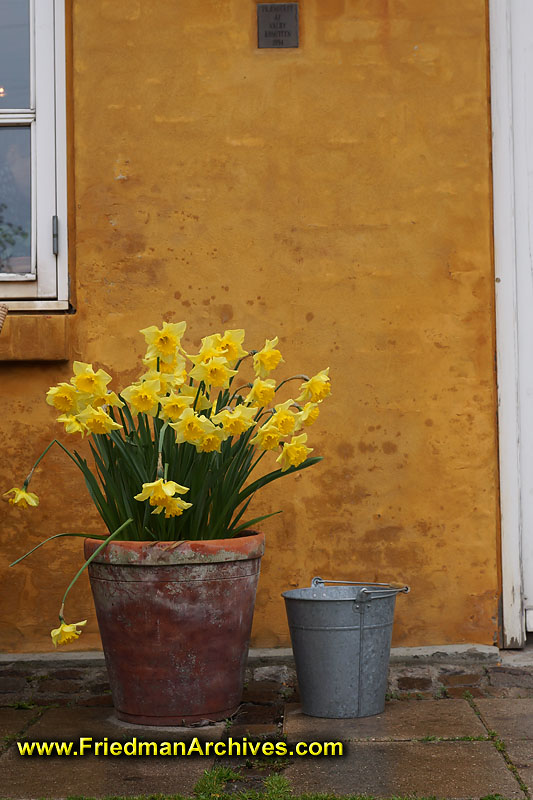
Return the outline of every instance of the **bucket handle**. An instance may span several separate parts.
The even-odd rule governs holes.
[[[402,584],[362,582],[360,581],[342,581],[323,579],[319,577],[314,577],[311,582],[311,588],[317,588],[326,584],[349,585],[362,586],[361,593],[375,596],[376,597],[388,597],[390,594],[405,593],[410,593],[410,587]]]

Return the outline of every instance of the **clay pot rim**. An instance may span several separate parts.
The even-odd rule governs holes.
[[[108,544],[91,563],[139,566],[145,565],[196,564],[229,562],[261,558],[264,552],[265,534],[253,531],[244,531],[245,535],[223,539],[167,541],[114,541]],[[84,541],[85,558],[89,558],[101,544],[101,540],[88,537]]]

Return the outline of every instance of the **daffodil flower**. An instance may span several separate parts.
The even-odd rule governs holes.
[[[236,329],[234,330],[226,330],[220,341],[221,352],[230,364],[232,366],[240,359],[249,354],[243,349],[242,345],[245,335],[244,329]]]
[[[165,518],[168,518],[176,516],[181,516],[184,510],[190,508],[193,504],[180,499],[181,498],[168,498],[166,502],[157,506],[151,514],[159,514],[165,511]]]
[[[163,322],[161,330],[155,326],[151,326],[140,331],[144,335],[147,345],[148,343],[147,357],[158,357],[164,361],[170,361],[175,357],[176,351],[179,346],[186,329],[186,322],[172,323]]]
[[[275,349],[278,342],[278,336],[271,340],[266,340],[264,347],[253,356],[253,365],[255,373],[259,378],[263,379],[284,360],[279,350]]]
[[[185,359],[180,355],[176,353],[174,357],[170,361],[166,361],[157,356],[145,356],[143,359],[143,364],[147,366],[148,370],[173,376],[182,383],[183,383],[187,376]]]
[[[179,394],[186,397],[191,397],[194,403],[193,407],[196,411],[200,411],[212,408],[212,403],[203,392],[198,393],[198,389],[193,386],[184,385],[180,387]]]
[[[223,441],[228,438],[230,434],[228,433],[222,428],[213,427],[213,430],[206,432],[196,446],[197,452],[219,452]]]
[[[298,402],[320,402],[331,393],[331,388],[329,374],[329,368],[321,371],[300,386],[301,392],[300,396],[297,398]]]
[[[66,434],[71,434],[80,433],[83,437],[88,430],[88,429],[78,418],[77,416],[70,414],[63,414],[58,417],[57,421],[64,424]]]
[[[178,443],[187,442],[195,445],[200,444],[205,435],[212,432],[215,427],[211,421],[206,417],[197,415],[192,408],[186,408],[178,421],[168,424],[176,431],[176,440]]]
[[[84,621],[68,624],[61,620],[59,628],[51,630],[51,637],[55,647],[75,641],[81,635],[82,631],[76,629],[86,625],[87,620]]]
[[[76,387],[69,383],[63,382],[49,389],[46,395],[46,402],[62,413],[68,413],[77,410],[79,396]]]
[[[212,421],[223,426],[224,430],[231,436],[238,436],[251,427],[255,424],[253,419],[256,413],[256,409],[242,405],[240,405],[233,409],[224,409],[211,417]]]
[[[94,373],[92,365],[82,362],[74,361],[73,365],[74,375],[71,379],[71,382],[80,393],[91,395],[100,395],[105,394],[107,385],[111,380],[111,376],[101,369]]]
[[[307,402],[302,409],[296,416],[297,420],[297,428],[304,426],[311,426],[317,419],[320,412],[319,406],[317,403]]]
[[[263,450],[275,450],[279,445],[283,434],[273,425],[267,424],[259,429],[255,437],[250,440],[251,444],[255,444]]]
[[[130,403],[137,412],[150,414],[155,417],[160,400],[159,394],[160,390],[160,380],[148,380],[142,382],[130,385],[121,391],[121,395]]]
[[[208,386],[212,386],[218,388],[227,388],[231,377],[236,374],[236,371],[229,368],[228,363],[224,356],[210,358],[207,362],[197,364],[190,372],[190,377],[203,382]]]
[[[83,425],[88,432],[95,434],[106,434],[113,430],[122,428],[122,426],[114,421],[102,408],[95,408],[89,406],[76,416],[77,421]]]
[[[195,398],[172,392],[166,397],[161,398],[161,414],[163,418],[175,422],[180,418],[186,408],[190,407],[194,401]]]
[[[284,436],[294,433],[297,421],[297,415],[290,411],[290,408],[295,405],[293,400],[289,398],[285,403],[279,404],[275,406],[275,412],[270,419],[270,423],[276,426],[282,434]]]
[[[304,433],[298,436],[293,436],[290,443],[284,443],[282,452],[276,460],[280,463],[282,473],[291,467],[296,467],[303,463],[313,448],[308,448],[305,444],[308,435]]]
[[[3,498],[10,504],[24,509],[30,507],[36,507],[39,503],[39,499],[37,495],[24,489],[21,489],[14,487],[3,494]],[[12,493],[13,497],[9,497]]]
[[[275,392],[276,382],[272,379],[263,380],[259,378],[255,378],[251,391],[245,399],[245,403],[257,408],[269,405],[275,396]]]
[[[148,499],[151,506],[163,506],[176,494],[184,494],[188,492],[189,488],[183,486],[173,481],[165,481],[161,478],[153,482],[143,483],[141,492],[133,497],[140,502]]]

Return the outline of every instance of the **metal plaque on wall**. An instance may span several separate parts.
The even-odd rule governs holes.
[[[272,48],[299,47],[298,3],[259,3],[257,7],[258,37],[258,48]]]

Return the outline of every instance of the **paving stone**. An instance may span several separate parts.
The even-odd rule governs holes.
[[[306,716],[299,705],[289,704],[285,706],[284,732],[292,741],[331,740],[404,740],[421,738],[432,736],[448,738],[470,736],[486,736],[486,730],[466,700],[456,700],[398,700],[386,702],[384,713],[376,716],[353,719],[329,719]]]
[[[513,698],[504,698],[500,699],[484,699],[476,700],[476,704],[489,728],[496,731],[499,736],[507,742],[507,738],[533,740],[533,698],[527,698],[517,699]]]
[[[4,693],[11,692],[19,692],[24,691],[27,687],[27,680],[23,677],[2,677],[0,684],[0,692]]]
[[[533,742],[529,740],[509,738],[505,742],[507,753],[513,764],[517,769],[522,780],[531,793],[533,790]]]
[[[416,676],[400,676],[397,681],[398,689],[403,691],[408,690],[406,691],[426,690],[431,688],[432,684],[432,680],[430,677]]]
[[[341,758],[298,758],[283,773],[289,779],[294,794],[307,793],[322,793],[342,795],[368,794],[380,797],[404,796],[445,797],[449,800],[456,800],[498,794],[509,800],[525,798],[516,780],[508,769],[502,757],[490,742],[443,742],[431,743],[409,742],[360,742],[346,744],[346,754]]]
[[[29,758],[20,756],[15,745],[0,757],[1,791],[2,797],[18,800],[36,800],[43,797],[62,798],[70,796],[87,796],[96,798],[113,795],[171,794],[180,793],[191,795],[195,784],[206,770],[213,766],[214,758],[198,756],[181,757],[122,757],[86,755],[82,757],[56,758]],[[30,727],[25,736],[27,740],[77,740],[81,737],[91,737],[96,741],[129,741],[133,739],[148,741],[189,741],[196,736],[202,741],[219,740],[224,727],[223,723],[207,728],[164,728],[148,726],[135,726],[120,722],[113,717],[108,709],[76,707],[72,709],[53,709],[46,712],[38,722]]]
[[[38,712],[36,709],[27,709],[21,710],[10,708],[2,708],[0,711],[0,739],[7,736],[11,736],[19,733]]]
[[[492,666],[487,669],[490,682],[493,686],[500,687],[510,687],[533,688],[533,673],[529,670],[512,667],[506,667]]]

